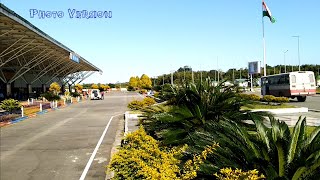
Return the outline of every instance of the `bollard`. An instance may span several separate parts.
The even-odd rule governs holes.
[[[34,99],[32,97],[31,99],[31,103],[33,106],[34,102]]]
[[[30,105],[29,99],[28,97],[27,103],[28,101],[28,105]]]
[[[24,109],[22,105],[21,110],[21,116],[24,117]]]
[[[66,99],[64,97],[64,107],[66,104]]]
[[[40,103],[40,112],[42,112],[42,103]]]
[[[73,98],[71,96],[71,103],[72,105],[72,100]]]
[[[56,103],[58,103],[56,99],[55,104],[56,109],[58,106],[58,104]]]

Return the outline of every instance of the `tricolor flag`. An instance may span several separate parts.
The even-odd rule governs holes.
[[[274,21],[276,21],[274,17],[273,18],[270,10],[264,1],[262,1],[263,11],[263,17],[266,16],[268,16],[271,22],[274,23],[276,22]]]

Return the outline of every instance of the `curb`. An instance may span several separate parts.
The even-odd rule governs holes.
[[[309,111],[314,112],[320,112],[320,110],[314,109],[309,109]]]
[[[287,108],[271,109],[255,109],[250,111],[255,112],[265,111],[268,112],[275,114],[283,114],[298,113],[308,112],[309,109],[306,107],[302,107],[300,108]]]
[[[125,127],[125,122],[126,120],[122,121],[121,120],[118,126],[118,130],[116,132],[115,140],[112,146],[112,148],[110,152],[110,159],[109,164],[110,164],[112,156],[116,153],[118,152],[118,147],[122,146],[121,145],[122,140],[124,137],[124,131],[123,127]],[[106,175],[105,180],[111,180],[114,176],[114,172],[109,169],[107,165],[106,167]]]

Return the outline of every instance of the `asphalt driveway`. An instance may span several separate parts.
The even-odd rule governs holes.
[[[23,179],[53,179],[66,180],[78,179],[85,173],[85,179],[105,179],[105,170],[104,166],[108,164],[110,152],[115,138],[115,132],[120,128],[119,123],[123,118],[123,114],[127,108],[127,104],[133,99],[139,96],[135,93],[127,93],[120,92],[106,94],[104,100],[95,100],[78,103],[34,118],[23,121],[8,127],[1,128],[0,147],[1,158],[0,159],[0,180]],[[96,153],[91,164],[88,162],[97,146]],[[98,140],[101,140],[101,145],[97,147]],[[86,166],[88,167],[86,172],[84,173]],[[113,120],[109,122],[112,116]]]

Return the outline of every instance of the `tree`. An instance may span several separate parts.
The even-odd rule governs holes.
[[[57,95],[60,91],[61,89],[60,85],[56,82],[52,82],[54,83],[51,83],[49,90],[50,91]]]
[[[98,85],[93,83],[91,86],[92,89],[98,89],[100,87]]]
[[[82,92],[83,86],[79,84],[77,84],[76,83],[75,88],[77,92]]]
[[[143,74],[140,79],[139,87],[145,89],[151,89],[152,85],[151,79],[145,74]]]
[[[139,83],[140,79],[136,77],[130,77],[129,83],[129,87],[130,86],[134,88],[137,88]]]

